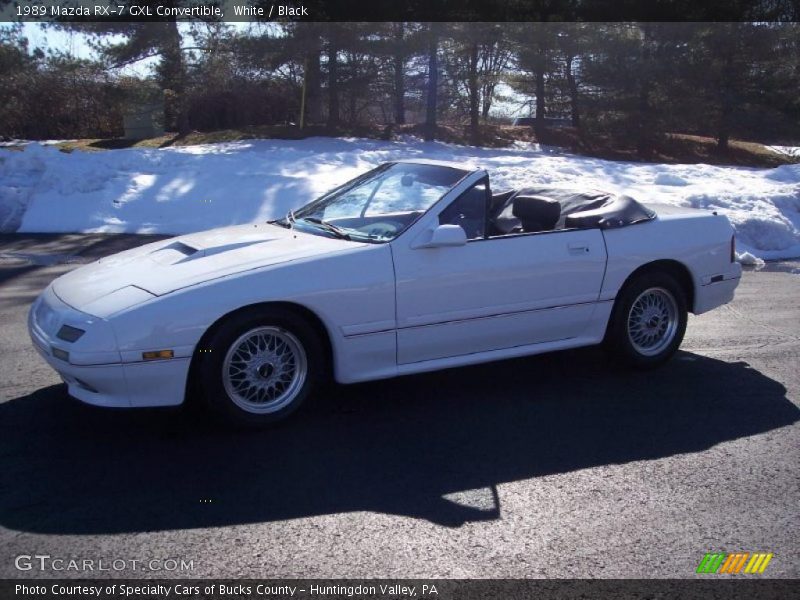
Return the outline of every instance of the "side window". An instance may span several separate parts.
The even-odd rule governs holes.
[[[488,182],[483,180],[462,194],[439,214],[439,224],[453,224],[461,226],[465,231],[468,239],[479,239],[484,238],[486,218],[486,209],[488,190]]]

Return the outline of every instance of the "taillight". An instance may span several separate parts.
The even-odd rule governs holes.
[[[736,259],[735,244],[735,235],[732,235],[731,239],[730,252],[730,263],[734,263]]]

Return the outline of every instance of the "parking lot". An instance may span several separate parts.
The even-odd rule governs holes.
[[[0,570],[0,578],[40,576],[153,576],[152,571],[130,561],[185,561],[192,566],[159,575],[194,577],[692,577],[705,552],[774,552],[765,576],[800,577],[800,265],[791,262],[745,273],[733,304],[690,320],[682,351],[666,367],[647,373],[624,371],[594,348],[351,386],[330,386],[295,419],[263,433],[230,432],[182,410],[109,411],[70,401],[56,374],[37,356],[27,336],[25,320],[30,301],[55,277],[85,261],[146,241],[135,236],[0,236]],[[125,569],[96,573],[17,570],[15,556],[36,553],[65,558],[127,560]]]

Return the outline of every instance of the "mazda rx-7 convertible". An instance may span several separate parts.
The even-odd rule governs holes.
[[[712,212],[644,204],[624,195],[543,186],[493,192],[487,172],[453,164],[415,161],[385,163],[277,220],[218,229],[155,242],[86,265],[56,279],[35,301],[29,314],[29,330],[36,349],[67,383],[69,394],[89,404],[113,407],[169,406],[197,400],[237,424],[258,425],[282,419],[294,411],[329,374],[339,383],[352,383],[603,343],[623,362],[638,368],[651,368],[669,359],[681,344],[689,312],[700,314],[731,301],[742,271],[735,259],[733,230],[727,219]]]

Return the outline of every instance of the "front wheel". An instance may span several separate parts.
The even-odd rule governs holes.
[[[323,374],[323,354],[319,337],[306,321],[291,311],[269,309],[264,311],[250,311],[233,317],[221,325],[199,351],[197,372],[203,395],[210,409],[224,417],[230,423],[240,426],[261,426],[284,419],[301,406]]]
[[[652,368],[665,362],[674,355],[682,341],[688,319],[685,293],[680,284],[669,274],[662,271],[640,275],[625,285],[616,300],[606,336],[606,344],[616,356],[629,365],[638,368]]]

